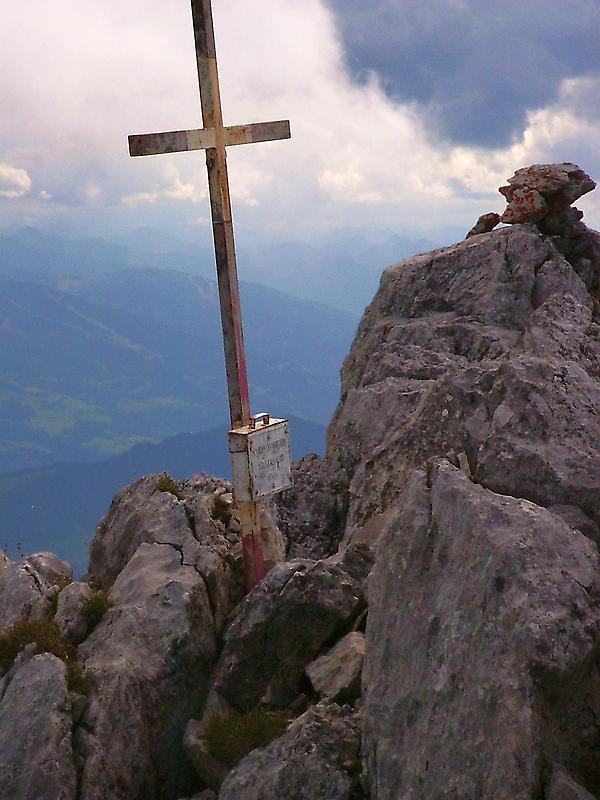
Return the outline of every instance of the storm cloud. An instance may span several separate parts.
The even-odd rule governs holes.
[[[551,104],[557,98],[563,79],[600,74],[600,5],[597,0],[506,0],[500,3],[471,0],[325,0],[334,11],[343,38],[348,66],[356,78],[364,80],[374,71],[391,97],[403,102],[415,102],[444,136],[455,142],[491,146],[506,145],[525,128],[527,111]],[[589,98],[596,113],[600,107],[600,97]]]
[[[238,234],[291,237],[308,240],[321,232],[351,226],[443,238],[442,231],[467,230],[481,212],[503,208],[497,189],[517,168],[534,162],[574,160],[596,178],[600,173],[600,72],[592,68],[591,36],[597,36],[597,22],[586,16],[594,4],[524,2],[520,13],[512,0],[493,11],[484,3],[372,0],[367,4],[346,0],[334,10],[323,0],[214,0],[214,13],[226,125],[289,118],[293,140],[229,149],[230,174]],[[1,224],[53,224],[108,231],[113,226],[176,224],[195,231],[210,220],[203,154],[178,154],[131,160],[127,151],[127,134],[198,127],[201,123],[189,0],[78,0],[44,0],[32,16],[29,5],[0,0],[3,68],[0,72],[0,194]],[[582,204],[591,225],[600,224],[600,206],[592,194]],[[492,65],[511,63],[512,84],[504,73],[492,75]],[[540,9],[536,32],[525,28]]]

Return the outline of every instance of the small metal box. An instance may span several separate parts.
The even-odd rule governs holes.
[[[290,487],[291,483],[291,459],[288,421],[283,419],[271,419],[268,414],[254,415],[251,425],[230,431],[228,435],[232,465],[233,481],[236,501],[254,501],[271,494],[276,493]]]

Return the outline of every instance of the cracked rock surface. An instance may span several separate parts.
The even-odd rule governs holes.
[[[315,562],[305,559],[285,563],[274,568],[260,585],[245,598],[226,633],[216,672],[215,688],[230,704],[241,711],[248,711],[261,700],[277,707],[286,707],[300,692],[300,682],[307,664],[315,658],[329,639],[345,632],[364,605],[361,581],[345,570],[340,564],[327,560]]]
[[[526,500],[500,495],[473,483],[460,471],[443,459],[435,464],[431,476],[417,472],[398,501],[395,518],[380,541],[377,563],[369,579],[369,615],[364,676],[364,751],[374,796],[381,800],[407,796],[432,800],[448,797],[492,797],[496,800],[529,800],[542,797],[542,766],[549,761],[558,762],[582,785],[599,792],[597,757],[600,747],[598,729],[588,730],[581,720],[600,713],[600,672],[596,663],[600,650],[600,564],[596,545],[549,511]]]
[[[202,708],[208,694],[211,669],[217,654],[217,643],[229,610],[241,597],[241,574],[234,519],[225,513],[225,504],[214,501],[229,489],[225,482],[199,475],[181,488],[181,498],[161,490],[160,476],[148,476],[121,491],[100,523],[91,549],[90,576],[110,589],[111,607],[90,637],[79,648],[93,681],[88,703],[76,730],[76,746],[81,762],[81,800],[178,797],[195,787],[194,771],[183,750],[183,737],[188,720]]]
[[[64,664],[52,654],[39,654],[21,664],[15,671],[0,704],[0,797],[15,800],[74,800],[76,793],[76,775],[71,746],[71,716]]]
[[[543,506],[577,506],[596,526],[600,519],[600,320],[597,303],[573,266],[564,258],[551,241],[532,225],[516,225],[471,238],[457,245],[405,260],[385,271],[377,294],[365,313],[342,371],[342,398],[329,429],[328,465],[331,472],[348,494],[345,541],[373,528],[375,540],[386,523],[386,518],[415,468],[424,467],[432,457],[447,456],[455,463],[464,458],[474,479],[497,492],[527,498]]]
[[[342,398],[328,432],[327,470],[347,496],[347,513],[341,546],[369,540],[378,549],[368,588],[369,609],[363,679],[363,750],[371,795],[379,800],[493,797],[543,800],[548,764],[558,763],[569,778],[560,784],[564,796],[600,795],[599,739],[594,721],[600,712],[598,526],[600,522],[600,322],[598,295],[600,261],[591,245],[584,259],[579,245],[596,241],[597,234],[582,227],[548,233],[548,217],[536,224],[518,224],[473,236],[457,245],[410,258],[384,272],[379,290],[365,313],[342,371]],[[566,210],[561,225],[575,218]]]
[[[226,779],[219,793],[219,800],[313,800],[320,798],[331,800],[350,800],[352,785],[348,772],[358,755],[360,744],[360,727],[358,717],[334,704],[320,703],[310,709],[292,723],[285,734],[266,747],[256,750],[244,758]]]

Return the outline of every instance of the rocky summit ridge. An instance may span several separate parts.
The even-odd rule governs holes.
[[[340,404],[329,427],[326,457],[309,455],[294,465],[294,486],[265,509],[261,523],[270,572],[262,584],[243,596],[239,528],[228,483],[202,474],[178,484],[164,475],[146,476],[120,491],[95,532],[86,580],[73,582],[70,566],[46,552],[0,565],[0,795],[17,800],[216,800],[587,800],[600,797],[600,237],[586,227],[573,203],[595,184],[576,164],[552,164],[520,169],[501,191],[509,202],[504,215],[484,214],[461,243],[404,260],[385,271],[343,366]]]

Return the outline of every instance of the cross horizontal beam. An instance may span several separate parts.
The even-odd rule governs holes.
[[[142,156],[210,149],[216,147],[216,128],[204,128],[202,129],[135,135],[129,135],[129,151],[131,156]],[[289,120],[284,120],[227,127],[223,128],[224,144],[229,146],[287,139],[291,138],[290,125]]]

